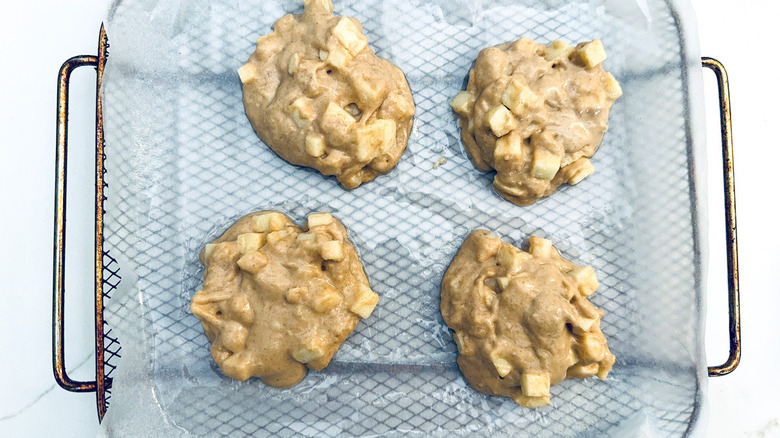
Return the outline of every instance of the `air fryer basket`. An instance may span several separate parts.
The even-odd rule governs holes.
[[[277,17],[302,10],[299,2],[157,4],[146,2],[118,2],[111,8],[108,25],[113,47],[108,64],[104,32],[98,57],[71,59],[61,74],[55,270],[55,376],[66,389],[97,392],[99,418],[104,416],[112,389],[115,396],[103,426],[110,435],[181,436],[366,436],[420,433],[425,435],[618,436],[644,429],[662,437],[694,433],[706,391],[702,324],[706,242],[702,241],[701,140],[699,61],[686,7],[658,0],[616,9],[590,2],[506,1],[492,5],[456,0],[336,2],[336,13],[361,19],[372,48],[404,70],[416,100],[417,115],[407,151],[393,172],[350,192],[312,171],[287,164],[260,143],[244,116],[236,71]],[[270,388],[254,379],[240,384],[221,375],[212,360],[199,322],[187,308],[200,283],[199,249],[241,215],[264,208],[279,209],[300,220],[313,211],[331,211],[348,227],[381,302],[371,317],[359,325],[324,372],[310,372],[301,384],[286,390]],[[602,284],[592,301],[606,312],[602,327],[618,360],[608,380],[569,380],[553,388],[553,405],[535,410],[520,408],[509,400],[481,395],[466,385],[455,364],[456,348],[438,310],[440,278],[464,237],[474,228],[486,228],[521,246],[533,234],[550,237],[567,258],[593,266]],[[492,176],[475,171],[461,146],[457,126],[447,103],[457,93],[479,49],[525,35],[539,41],[603,39],[610,57],[605,66],[621,81],[625,94],[614,107],[605,141],[594,158],[597,174],[529,207],[512,206],[490,190]],[[98,65],[96,327],[99,373],[95,382],[71,382],[65,371],[62,346],[67,75],[72,67]],[[723,87],[724,164],[727,192],[732,349],[729,363],[709,370],[715,376],[735,369],[739,355],[736,248],[727,87]],[[725,71],[715,69],[725,86]]]

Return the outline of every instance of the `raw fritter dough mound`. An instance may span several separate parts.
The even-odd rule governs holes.
[[[401,70],[385,59],[377,57],[369,46],[360,22],[353,18],[333,16],[331,0],[304,0],[305,9],[302,15],[286,15],[275,23],[273,33],[258,38],[256,50],[238,71],[242,82],[245,110],[253,127],[262,140],[284,159],[294,164],[312,167],[326,175],[334,175],[345,188],[354,188],[392,169],[404,151],[412,125],[415,108],[410,89]]]
[[[307,368],[319,371],[325,368],[342,343],[355,328],[360,318],[367,318],[377,304],[378,296],[371,290],[360,261],[343,225],[328,213],[313,214],[308,217],[306,229],[299,228],[284,214],[277,212],[260,212],[241,219],[201,252],[201,260],[205,267],[203,288],[192,299],[190,309],[200,320],[211,344],[211,354],[225,375],[243,381],[255,375],[271,386],[288,387],[296,384],[305,376]]]
[[[531,236],[529,253],[522,251],[484,230],[476,230],[469,235],[443,277],[441,297],[441,311],[447,325],[455,331],[454,336],[459,352],[457,361],[460,369],[471,386],[483,393],[509,397],[523,407],[537,407],[550,403],[550,387],[567,378],[583,378],[595,375],[605,379],[615,360],[599,327],[603,312],[592,305],[587,298],[598,286],[594,271],[588,266],[579,266],[561,257],[549,240]]]
[[[596,152],[608,127],[607,120],[612,104],[622,93],[620,86],[611,74],[604,71],[600,63],[607,57],[602,44],[599,40],[579,44],[576,48],[557,40],[546,47],[525,37],[517,41],[483,49],[478,55],[475,66],[470,72],[466,90],[459,93],[450,104],[460,117],[461,133],[466,149],[474,165],[481,171],[497,170],[493,185],[500,195],[517,205],[528,205],[552,193],[563,183],[576,184],[594,171],[589,158]]]

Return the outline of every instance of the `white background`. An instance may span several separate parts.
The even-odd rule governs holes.
[[[56,436],[65,437],[95,436],[98,427],[94,394],[71,394],[57,387],[52,376],[51,355],[52,263],[56,80],[59,65],[72,55],[96,53],[98,31],[107,7],[107,1],[73,1],[39,0],[0,5],[0,239],[0,437]],[[777,21],[780,16],[780,2],[768,0],[691,0],[697,13],[702,54],[720,59],[730,73],[735,143],[743,329],[743,360],[737,370],[728,376],[709,379],[709,413],[707,437],[780,437],[780,320],[780,291],[777,286],[779,254],[777,188],[780,147],[775,130],[780,122],[778,74]],[[94,125],[94,70],[81,69],[73,76],[70,151],[68,260],[67,283],[67,363],[73,377],[87,380],[95,368],[90,359],[92,263],[89,255],[91,224],[82,218],[93,217],[91,167]],[[706,104],[708,109],[710,256],[706,347],[710,364],[723,362],[727,351],[725,280],[719,140],[714,79],[705,71]]]

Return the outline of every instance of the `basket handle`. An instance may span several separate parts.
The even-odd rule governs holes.
[[[55,187],[53,303],[53,368],[55,380],[64,389],[74,392],[96,392],[99,418],[105,413],[105,394],[106,382],[104,369],[103,326],[103,288],[102,284],[103,256],[103,171],[104,173],[102,106],[100,95],[103,69],[107,55],[107,40],[105,29],[101,26],[98,56],[81,55],[71,58],[63,63],[58,73],[57,98],[56,154]],[[97,71],[96,93],[95,182],[95,251],[94,255],[95,269],[95,362],[96,366],[95,381],[78,381],[70,378],[65,367],[64,334],[64,320],[65,271],[67,167],[69,90],[71,73],[76,69],[85,66],[95,67]]]
[[[724,187],[726,232],[726,244],[728,279],[729,344],[729,358],[721,365],[708,367],[708,376],[720,376],[728,374],[735,370],[740,362],[741,354],[741,336],[740,315],[737,230],[735,186],[733,155],[733,144],[728,76],[723,64],[712,58],[702,57],[702,66],[713,71],[717,80],[720,111],[720,120],[722,151]]]

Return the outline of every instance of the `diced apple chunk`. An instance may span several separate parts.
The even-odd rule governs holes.
[[[204,260],[207,264],[208,262],[210,257],[217,245],[218,244],[210,243],[205,245],[204,252]]]
[[[521,375],[521,387],[523,395],[530,397],[544,397],[550,395],[550,376],[546,374],[526,372]]]
[[[532,397],[526,396],[520,393],[512,397],[512,400],[519,405],[528,408],[535,408],[547,405],[550,403],[550,396]]]
[[[294,75],[298,70],[300,59],[300,57],[298,53],[294,53],[290,58],[289,62],[288,63],[288,72],[290,75]]]
[[[310,156],[315,157],[321,157],[325,153],[326,147],[326,142],[323,136],[316,134],[308,134],[305,139],[305,147],[306,151]]]
[[[290,115],[297,127],[302,128],[308,125],[314,117],[314,112],[310,105],[306,102],[306,98],[300,97],[290,105],[289,109]]]
[[[489,236],[484,236],[481,240],[480,238],[480,243],[477,247],[476,256],[478,262],[483,263],[491,258],[497,254],[502,245],[500,238],[491,235]]]
[[[531,173],[532,177],[544,180],[552,180],[560,168],[561,158],[559,155],[542,148],[535,148],[533,155]]]
[[[268,264],[268,257],[264,254],[258,251],[254,251],[246,254],[241,257],[237,262],[238,266],[243,270],[252,274],[256,274],[264,267]]]
[[[252,225],[254,232],[263,233],[274,231],[278,231],[284,229],[286,224],[285,218],[283,214],[278,212],[268,212],[259,214],[252,217]]]
[[[282,230],[278,231],[274,231],[270,232],[266,235],[266,244],[274,245],[288,238],[292,234],[292,230]]]
[[[581,59],[586,66],[590,68],[597,66],[607,58],[606,52],[600,39],[596,39],[584,44],[578,45],[577,51]]]
[[[369,317],[378,303],[379,296],[366,285],[360,285],[353,301],[349,308],[350,311],[365,319]]]
[[[337,240],[333,240],[322,243],[320,250],[321,255],[324,260],[341,261],[345,258],[345,254],[343,246],[343,243]]]
[[[499,249],[497,253],[497,261],[503,266],[509,266],[513,264],[517,257],[517,255],[520,251],[518,249],[507,243],[503,243]]]
[[[494,160],[496,164],[503,161],[519,161],[523,159],[523,141],[520,135],[513,131],[508,134],[497,139],[494,154]]]
[[[316,239],[316,234],[314,233],[300,233],[296,238],[296,242],[301,243],[314,243]]]
[[[331,224],[335,220],[330,213],[324,212],[326,213],[314,213],[309,215],[307,219],[307,226],[310,231],[313,227],[324,226]]]
[[[608,97],[614,100],[622,96],[623,92],[621,87],[618,81],[614,77],[611,73],[606,73],[606,78],[605,89]]]
[[[258,76],[257,72],[254,65],[247,63],[239,68],[238,71],[239,77],[242,83],[242,84],[246,84],[250,83],[255,80]]]
[[[319,55],[320,55],[320,59],[326,62],[330,65],[338,69],[342,69],[352,60],[353,56],[348,53],[347,49],[337,44],[328,51],[320,50]]]
[[[473,105],[473,96],[470,92],[466,91],[461,91],[456,95],[450,103],[451,108],[458,114],[462,116],[467,116],[471,113],[471,109]]]
[[[285,292],[284,297],[287,302],[291,304],[297,304],[301,303],[308,292],[308,289],[301,287],[296,287],[289,289]]]
[[[496,277],[496,282],[498,286],[501,291],[505,290],[509,287],[510,279],[509,277]]]
[[[524,116],[528,112],[528,108],[538,105],[540,98],[525,84],[523,80],[518,77],[513,77],[502,95],[500,99],[502,104],[511,110],[511,112],[520,117]]]
[[[586,333],[581,336],[579,348],[580,356],[584,362],[589,363],[597,362],[601,361],[606,353],[606,349],[604,343],[596,336],[589,333]]]
[[[358,149],[364,157],[358,157],[359,162],[372,159],[375,155],[376,151],[380,153],[385,153],[391,149],[396,143],[396,125],[395,121],[387,119],[377,119],[372,123],[356,129],[355,134],[356,143]]]
[[[581,317],[574,321],[573,320],[573,325],[576,330],[574,331],[577,332],[584,333],[590,331],[590,330],[596,322],[596,318]]]
[[[568,272],[568,275],[576,280],[578,289],[582,295],[589,296],[595,292],[599,286],[599,284],[594,269],[590,266],[580,266]]]
[[[343,297],[336,289],[331,286],[323,286],[318,290],[311,303],[313,309],[319,313],[326,313],[337,307],[342,301]]]
[[[503,105],[496,105],[487,111],[486,116],[487,124],[495,135],[498,137],[504,136],[515,127],[515,120],[510,111]]]
[[[506,376],[512,372],[514,368],[508,360],[497,355],[498,354],[491,353],[490,358],[499,376],[502,378]]]
[[[292,353],[293,358],[297,361],[305,364],[321,357],[324,355],[324,351],[321,347],[314,345],[308,345],[304,347],[297,350]]]
[[[321,118],[320,122],[322,126],[328,126],[333,128],[331,129],[337,129],[347,131],[355,122],[355,118],[348,112],[335,103],[331,101],[326,108]]]
[[[537,236],[531,236],[529,239],[529,251],[534,257],[538,257],[547,258],[551,256],[553,247],[551,241]]]
[[[377,102],[381,99],[384,89],[384,84],[378,81],[368,81],[359,76],[352,78],[352,84],[356,92],[358,99],[364,103],[370,104],[371,103]]]
[[[587,158],[581,157],[570,164],[566,166],[565,170],[568,177],[568,183],[572,185],[578,184],[580,182],[588,176],[592,175],[596,171],[591,161]]]
[[[562,58],[567,58],[574,50],[574,48],[568,44],[560,40],[555,40],[550,43],[544,56],[547,61],[553,61]]]
[[[368,44],[367,39],[360,29],[357,23],[352,19],[348,17],[341,17],[337,24],[332,29],[333,34],[342,46],[353,56],[357,56]]]
[[[245,254],[256,251],[263,245],[264,241],[264,235],[260,233],[244,233],[237,236],[236,240],[238,248],[241,254]]]

